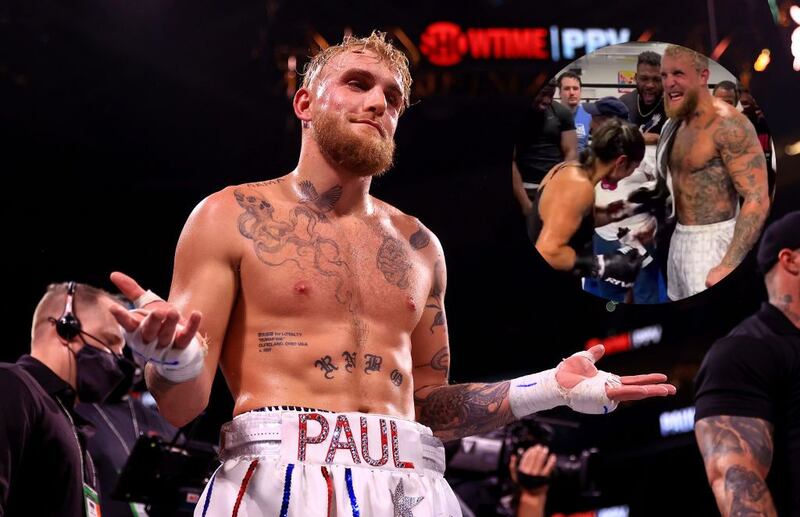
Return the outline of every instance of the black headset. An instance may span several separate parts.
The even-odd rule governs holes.
[[[80,320],[73,314],[73,301],[77,286],[76,282],[72,281],[67,284],[65,307],[63,313],[59,319],[50,318],[55,324],[57,334],[65,340],[70,341],[81,333],[82,327]]]

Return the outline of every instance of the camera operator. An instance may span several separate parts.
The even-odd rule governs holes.
[[[544,517],[544,510],[549,486],[550,476],[556,464],[556,455],[550,453],[547,446],[537,444],[524,451],[521,455],[517,454],[512,455],[509,464],[510,476],[520,489],[516,513],[516,517]]]

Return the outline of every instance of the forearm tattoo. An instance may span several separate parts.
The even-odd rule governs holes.
[[[734,517],[769,516],[776,515],[771,496],[763,478],[751,470],[735,464],[726,471],[724,484],[725,490],[731,494],[731,504],[727,515]]]
[[[724,493],[715,493],[723,515],[740,516],[775,515],[771,496],[764,481],[772,462],[773,448],[772,425],[763,419],[728,416],[716,416],[702,419],[696,423],[696,437],[707,468],[713,472],[718,472],[719,465],[732,465],[719,474],[723,477]]]
[[[436,436],[445,441],[457,439],[466,436],[483,433],[511,422],[514,418],[507,401],[510,384],[508,381],[489,384],[458,384],[433,388],[423,387],[415,391],[415,402],[418,408],[420,423],[431,428]],[[431,390],[425,395],[420,394],[426,389]]]

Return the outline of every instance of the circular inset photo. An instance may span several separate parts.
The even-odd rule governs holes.
[[[586,291],[616,303],[654,304],[684,299],[708,289],[727,277],[743,260],[758,240],[769,211],[775,168],[772,142],[764,116],[750,92],[735,76],[713,60],[686,47],[664,43],[628,43],[602,48],[568,65],[538,91],[516,137],[513,161],[513,189],[527,220],[528,236],[541,256],[556,270],[574,273]]]

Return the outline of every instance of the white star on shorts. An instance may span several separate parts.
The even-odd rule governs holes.
[[[424,496],[416,497],[406,497],[404,494],[403,480],[400,480],[394,492],[390,490],[390,491],[394,508],[394,517],[414,517],[411,509],[421,502],[424,498]]]

